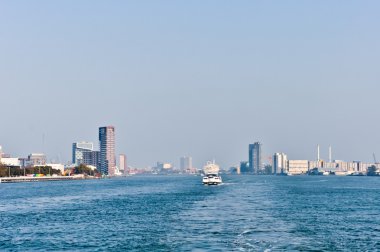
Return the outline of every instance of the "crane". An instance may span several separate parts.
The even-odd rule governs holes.
[[[373,155],[374,163],[377,164],[377,162],[376,157],[374,152]]]

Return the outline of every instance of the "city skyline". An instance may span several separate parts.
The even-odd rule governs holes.
[[[224,168],[246,159],[246,145],[258,140],[263,143],[263,158],[278,152],[286,153],[289,158],[315,159],[315,145],[320,144],[322,157],[328,157],[328,146],[333,145],[335,159],[371,161],[373,153],[380,153],[380,143],[376,117],[380,90],[378,68],[380,34],[374,32],[380,24],[378,12],[380,5],[378,1],[348,2],[344,4],[317,2],[262,2],[242,1],[232,4],[225,2],[165,2],[145,4],[141,2],[116,2],[112,5],[100,2],[83,1],[73,4],[69,2],[50,3],[42,1],[24,2],[5,1],[0,3],[0,31],[5,40],[0,40],[0,70],[2,121],[0,128],[0,143],[7,153],[25,157],[31,153],[45,153],[48,158],[65,162],[71,160],[71,146],[74,141],[84,140],[96,143],[97,127],[101,125],[115,125],[118,131],[116,153],[126,153],[129,164],[139,167],[153,166],[158,159],[178,162],[178,156],[191,155],[195,167],[200,167],[208,160],[215,159]]]

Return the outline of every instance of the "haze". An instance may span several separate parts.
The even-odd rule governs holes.
[[[45,152],[50,160],[66,162],[71,159],[71,143],[82,140],[98,142],[98,126],[115,125],[117,153],[126,153],[130,165],[139,167],[152,166],[157,161],[173,162],[177,165],[180,156],[191,155],[197,168],[213,157],[225,168],[248,158],[248,143],[262,141],[265,157],[277,152],[286,152],[290,159],[315,159],[317,143],[321,145],[322,157],[327,158],[328,146],[333,145],[333,159],[372,161],[372,153],[380,153],[379,132],[379,116],[380,74],[379,70],[380,48],[380,3],[376,1],[18,1],[0,1],[0,80],[1,108],[0,143],[5,151],[13,156],[25,156],[33,152]]]

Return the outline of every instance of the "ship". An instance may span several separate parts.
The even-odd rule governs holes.
[[[215,161],[211,162],[209,160],[203,168],[204,175],[202,181],[204,185],[218,185],[222,183],[222,179],[220,175],[219,174],[220,169],[219,165],[216,164]]]

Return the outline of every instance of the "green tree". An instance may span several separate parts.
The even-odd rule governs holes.
[[[91,168],[84,164],[80,164],[79,166],[75,167],[74,172],[74,174],[80,174],[92,176],[96,175],[98,173],[97,170],[92,170]]]
[[[7,177],[8,175],[8,168],[4,165],[0,163],[0,177]]]

